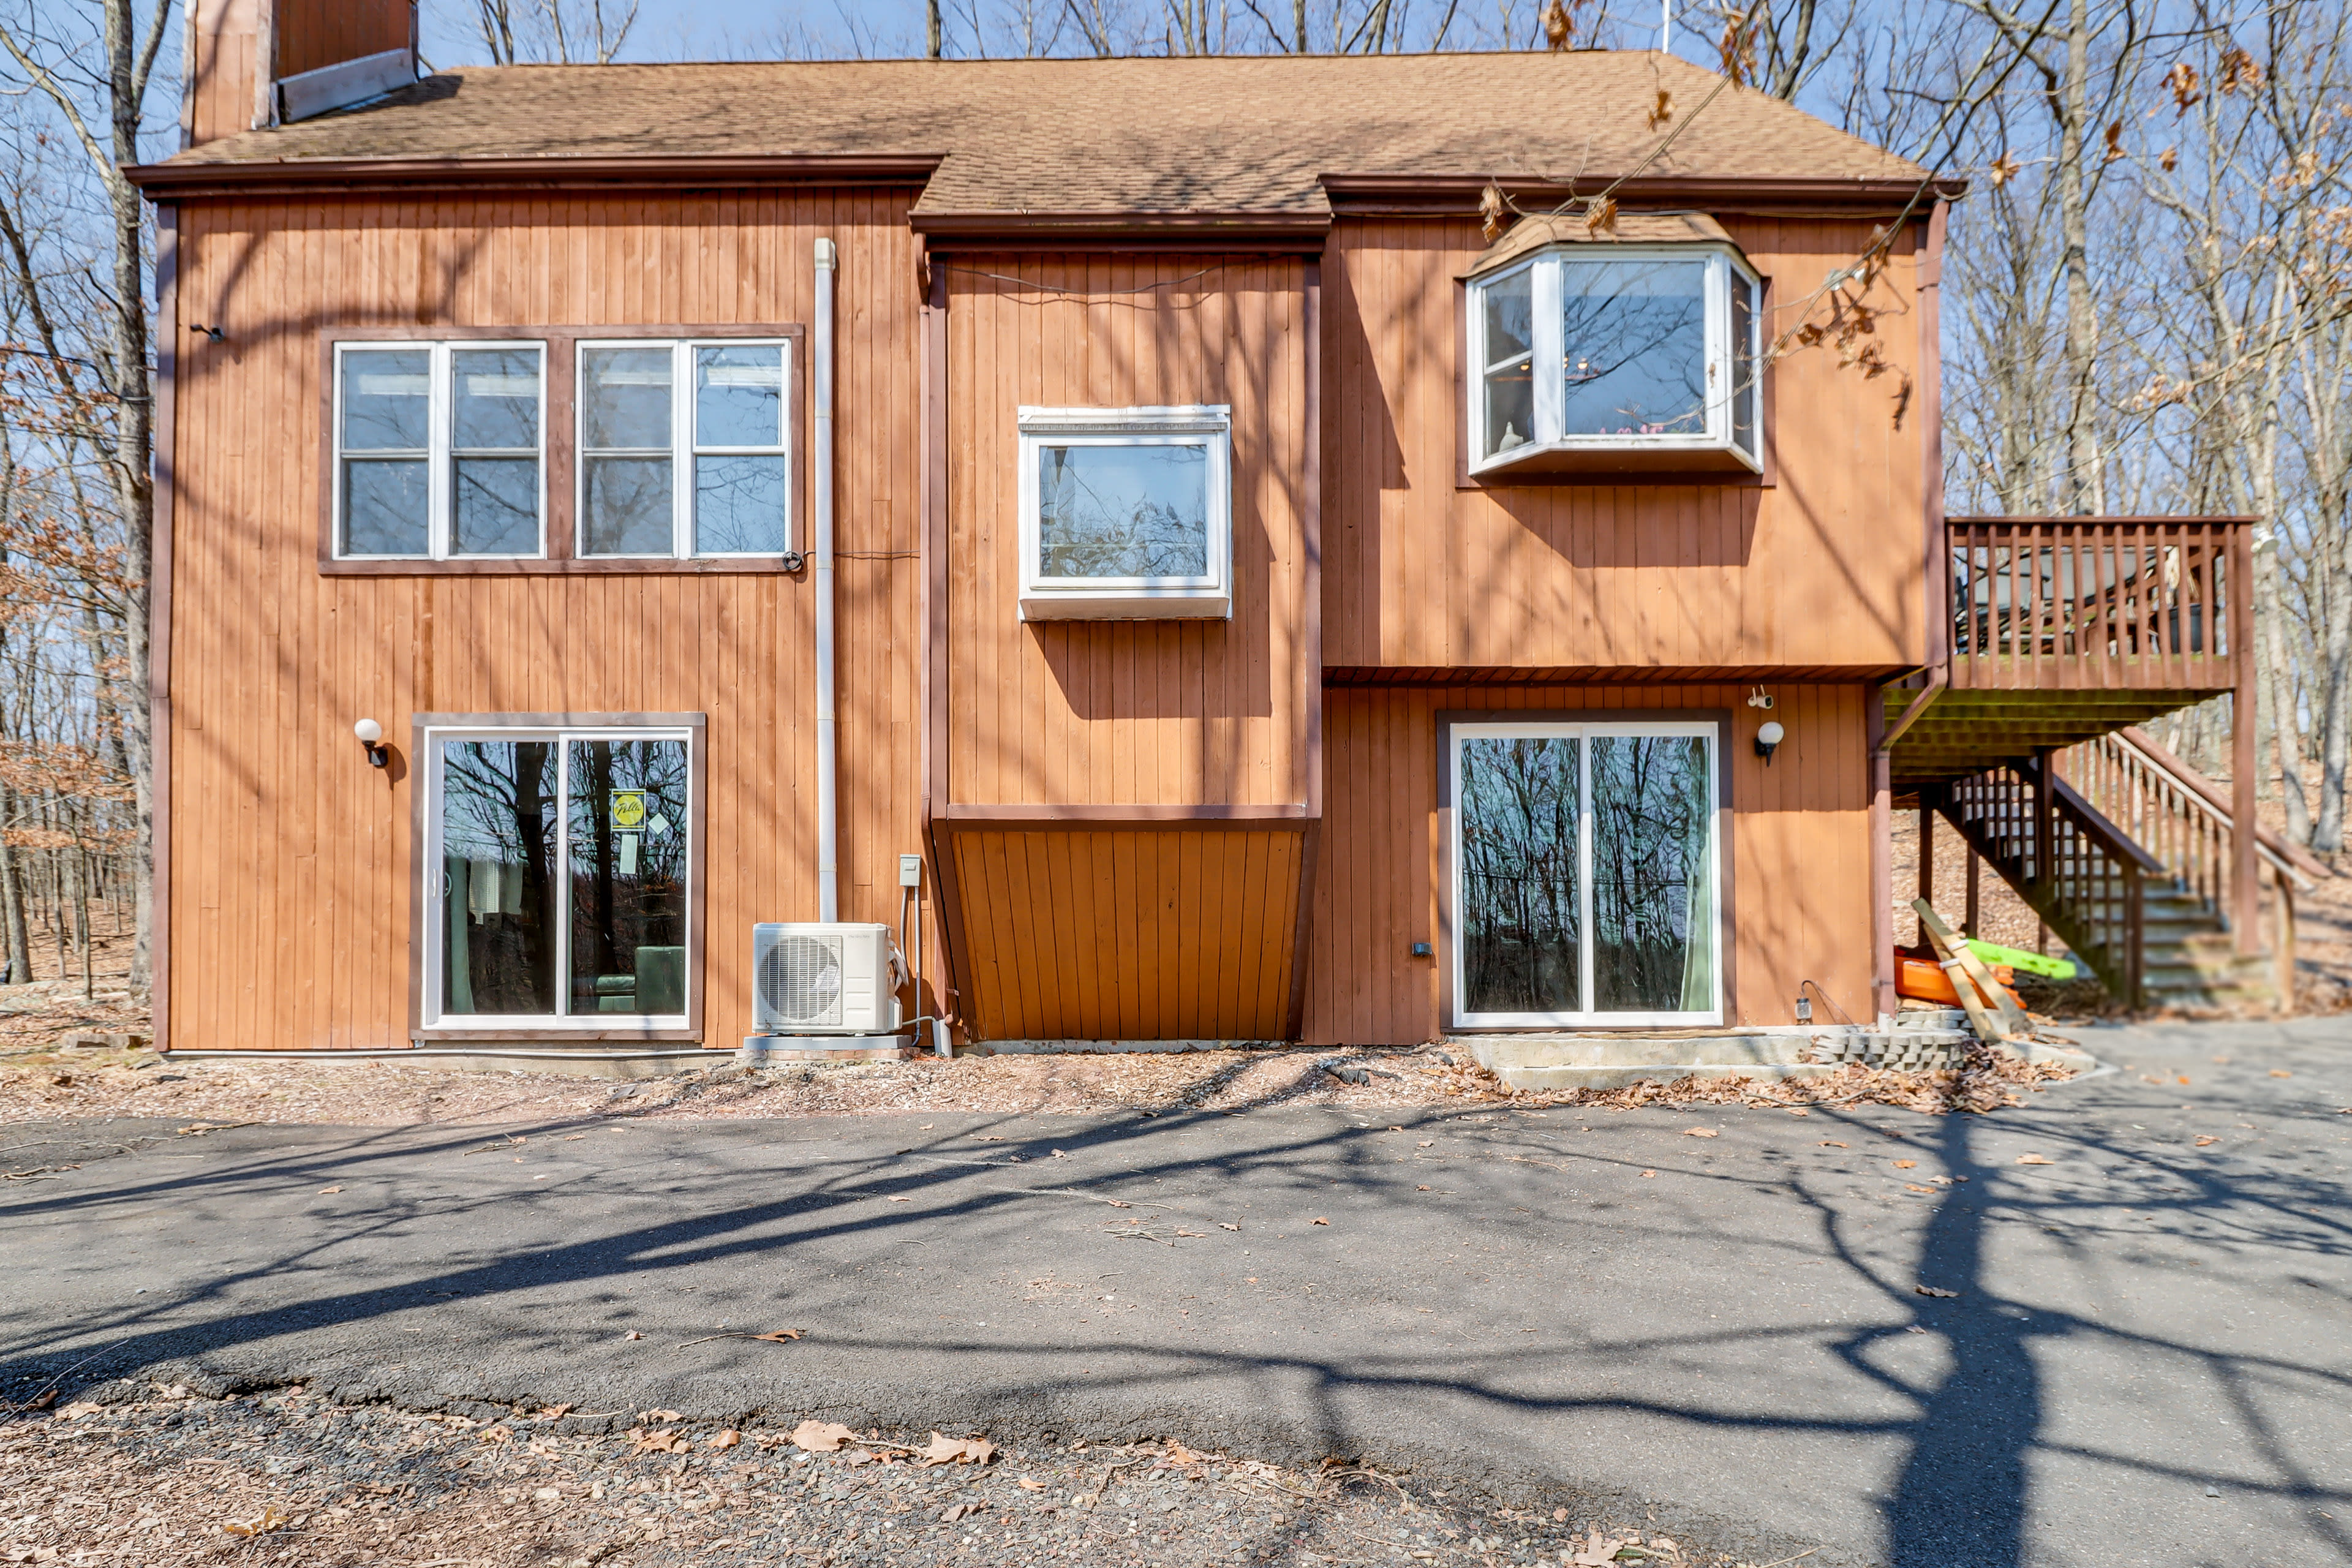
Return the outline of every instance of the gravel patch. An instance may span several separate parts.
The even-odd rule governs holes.
[[[669,1412],[504,1411],[482,1405],[460,1415],[340,1404],[299,1389],[218,1400],[149,1386],[130,1402],[0,1415],[0,1563],[300,1563],[306,1568],[656,1568],[747,1563],[925,1565],[1066,1562],[1174,1568],[1292,1563],[1497,1564],[1638,1563],[1722,1568],[1743,1561],[1706,1542],[1661,1535],[1652,1519],[1570,1519],[1567,1509],[1520,1506],[1333,1461],[1310,1473],[1159,1442],[1093,1447],[1076,1434],[973,1463],[921,1464],[909,1450],[936,1434],[870,1434],[841,1453],[807,1453],[781,1430],[724,1430],[681,1422]]]

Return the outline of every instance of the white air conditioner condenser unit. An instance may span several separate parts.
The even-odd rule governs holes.
[[[882,923],[836,922],[765,922],[753,925],[754,1029],[761,1035],[833,1034],[866,1035],[892,1032],[900,1024],[898,993],[906,977],[893,929]]]

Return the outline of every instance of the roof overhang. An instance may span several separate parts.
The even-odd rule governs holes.
[[[1956,200],[1968,190],[1966,180],[1939,177],[1919,180],[1792,179],[1766,180],[1673,175],[1645,175],[1616,180],[1601,174],[1571,181],[1498,175],[1392,173],[1324,173],[1319,180],[1336,215],[1475,216],[1490,183],[1522,207],[1555,207],[1570,200],[1608,194],[1622,206],[1670,207],[1760,216],[1834,214],[1887,218],[1907,213],[1924,222],[1937,200]]]
[[[1249,250],[1298,253],[1322,251],[1332,224],[1328,214],[1318,212],[1197,213],[1158,211],[1014,212],[1009,211],[925,211],[919,206],[908,219],[933,252],[1021,248],[1086,249]]]
[[[238,163],[188,159],[127,167],[123,174],[154,201],[233,195],[348,194],[360,191],[543,190],[674,190],[690,188],[880,184],[920,186],[947,155],[926,152],[845,154],[788,154],[588,158],[558,156],[539,158],[302,160]]]

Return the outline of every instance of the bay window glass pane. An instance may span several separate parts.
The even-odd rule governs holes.
[[[1703,436],[1706,430],[1706,282],[1709,268],[1705,261],[1561,259],[1565,435]]]
[[[668,458],[584,458],[583,552],[588,555],[667,555],[674,553],[672,464]]]
[[[556,954],[560,888],[553,858],[559,812],[556,742],[550,741],[442,742],[439,778],[443,877],[437,925],[442,960],[440,1010],[444,1015],[552,1016],[556,1010]]]
[[[707,347],[695,349],[696,442],[697,447],[776,447],[782,444],[783,369],[781,345]]]
[[[1040,578],[1154,579],[1206,577],[1209,571],[1209,453],[1200,445],[1040,445],[1038,454]]]
[[[538,450],[541,383],[538,351],[527,349],[458,350],[452,353],[453,399],[452,446],[457,450]]]
[[[540,547],[539,504],[539,463],[536,458],[456,458],[453,467],[455,495],[450,547],[453,554],[526,555],[538,553]]]
[[[1473,1013],[1571,1013],[1580,1011],[1579,874],[1579,746],[1574,737],[1465,737],[1459,748],[1460,919],[1462,1010]]]
[[[664,347],[652,349],[590,349],[582,353],[583,446],[589,449],[668,448],[671,445],[672,352]]]
[[[1592,908],[1595,1012],[1708,1012],[1715,1008],[1716,937],[1712,847],[1716,816],[1708,742],[1704,737],[1601,735],[1591,738]]]
[[[1485,456],[1491,457],[1526,444],[1533,436],[1532,357],[1523,357],[1515,363],[1486,373]]]
[[[1532,268],[1486,284],[1481,289],[1485,327],[1484,363],[1489,366],[1531,352],[1533,342]]]
[[[696,553],[782,553],[785,549],[786,460],[782,456],[704,455],[696,458],[695,544]]]
[[[419,459],[345,459],[342,465],[342,554],[356,556],[422,556],[430,551],[430,489],[427,461]]]
[[[1732,279],[1733,395],[1732,405],[1734,444],[1753,458],[1758,455],[1757,413],[1760,394],[1759,383],[1761,368],[1756,345],[1758,310],[1755,286],[1735,274]]]
[[[572,899],[569,1013],[582,1015],[680,1015],[686,1010],[688,745],[683,740],[573,740],[566,743],[570,793],[569,868]]]
[[[429,349],[351,351],[341,354],[342,447],[345,451],[381,450],[425,451],[430,441],[431,411]]]

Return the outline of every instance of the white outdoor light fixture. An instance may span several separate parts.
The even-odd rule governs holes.
[[[381,743],[383,731],[380,724],[372,718],[362,718],[352,725],[353,732],[364,749],[371,765],[377,768],[388,766],[388,752]]]
[[[1755,752],[1769,765],[1775,750],[1783,740],[1785,733],[1782,724],[1776,721],[1768,721],[1758,729],[1755,739]]]

